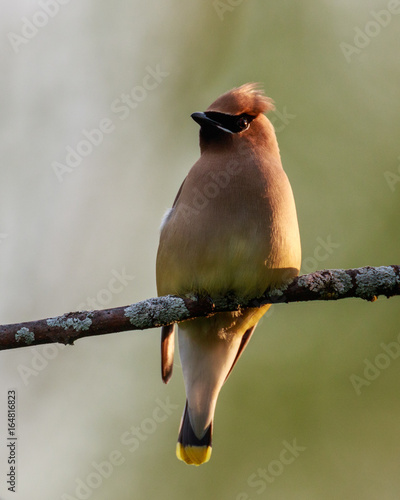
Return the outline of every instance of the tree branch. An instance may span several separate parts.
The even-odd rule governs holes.
[[[321,300],[335,300],[353,297],[373,301],[380,295],[389,297],[400,294],[400,265],[377,267],[366,267],[344,270],[324,270],[297,277],[281,288],[267,291],[261,297],[243,300],[232,295],[219,298],[202,297],[182,298],[175,296],[167,296],[145,300],[128,306],[102,310],[69,313],[53,318],[0,326],[0,350],[51,343],[73,344],[79,338],[131,330],[140,330],[167,325],[192,318],[209,316],[216,312],[235,311],[248,307],[258,307],[268,304]]]

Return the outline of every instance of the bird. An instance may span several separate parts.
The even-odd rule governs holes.
[[[272,99],[266,96],[260,84],[248,83],[230,90],[219,97],[203,112],[195,112],[191,116],[200,127],[200,157],[190,170],[179,189],[171,208],[167,210],[162,220],[156,263],[157,296],[172,295],[191,298],[202,297],[219,298],[232,295],[242,300],[259,297],[267,290],[283,286],[300,273],[301,249],[297,214],[291,185],[282,167],[279,149],[274,128],[266,113],[275,109]],[[200,465],[207,462],[211,457],[215,409],[219,392],[248,343],[258,322],[271,305],[267,304],[260,307],[245,308],[235,312],[220,312],[209,316],[178,322],[178,343],[186,395],[186,402],[180,426],[175,455],[188,465]],[[161,328],[161,367],[162,379],[166,384],[171,377],[174,359],[174,339],[175,323]]]

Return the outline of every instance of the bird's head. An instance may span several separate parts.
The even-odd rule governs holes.
[[[201,144],[202,148],[208,145],[217,145],[230,144],[235,140],[243,137],[250,138],[254,137],[267,136],[272,126],[264,115],[265,112],[274,109],[273,101],[265,95],[259,85],[254,83],[249,83],[233,89],[218,97],[204,112],[196,112],[190,116],[201,126],[200,133]]]

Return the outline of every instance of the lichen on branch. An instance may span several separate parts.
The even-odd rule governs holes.
[[[218,312],[236,311],[249,307],[259,307],[268,303],[272,304],[322,300],[336,300],[353,297],[373,301],[380,295],[388,297],[400,295],[400,265],[365,267],[353,269],[322,270],[295,278],[281,287],[266,291],[262,296],[246,299],[229,294],[223,297],[187,297],[167,296],[148,299],[128,306],[102,310],[67,313],[53,318],[0,326],[0,350],[3,350],[49,343],[73,344],[75,340],[87,337],[132,330],[142,330],[171,324],[198,317],[209,316]]]

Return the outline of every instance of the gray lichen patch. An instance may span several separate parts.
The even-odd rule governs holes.
[[[129,320],[132,325],[139,329],[144,329],[153,326],[158,326],[162,324],[176,321],[177,317],[184,319],[185,317],[189,317],[189,312],[185,304],[184,300],[178,297],[168,295],[164,297],[152,298],[129,306],[124,309],[124,314]]]
[[[23,341],[26,345],[30,345],[35,340],[35,336],[33,332],[30,332],[28,328],[24,327],[22,327],[15,335],[15,340],[18,342]]]
[[[51,327],[60,327],[66,330],[71,328],[78,332],[88,330],[92,324],[92,313],[88,313],[84,319],[74,318],[66,318],[65,314],[57,317],[48,319],[46,324]]]
[[[317,293],[324,289],[326,281],[321,273],[316,272],[311,275],[304,275],[299,277],[297,283],[299,287],[303,287]]]
[[[352,281],[350,276],[343,270],[338,270],[330,271],[329,274],[330,274],[329,285],[338,296],[342,295],[348,292],[352,287]]]
[[[343,270],[339,270],[316,272],[311,275],[306,275],[299,277],[297,284],[314,292],[321,294],[322,298],[326,296],[338,298],[347,292],[352,288],[352,281],[350,276]]]
[[[269,291],[269,296],[272,298],[281,298],[287,290],[290,283],[291,285],[292,281],[290,281],[278,287],[274,288]]]
[[[355,279],[357,285],[356,292],[356,296],[369,300],[377,295],[377,291],[381,286],[388,290],[393,289],[398,285],[398,279],[394,270],[388,266],[382,266],[375,268],[364,268],[360,269]]]

